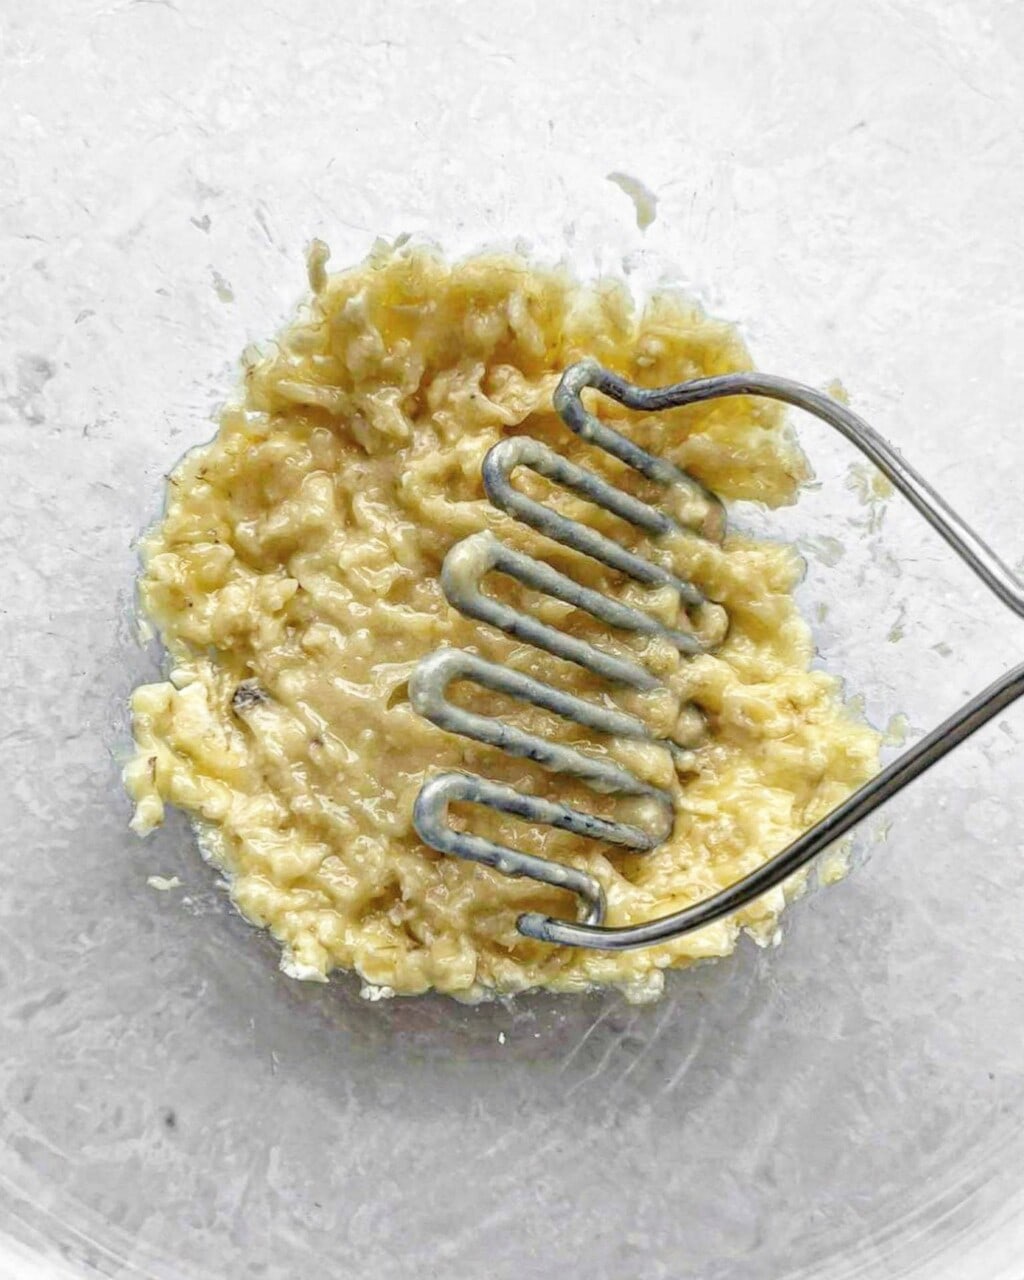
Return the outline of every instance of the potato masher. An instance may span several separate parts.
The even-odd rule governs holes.
[[[672,830],[673,804],[670,794],[639,779],[628,769],[458,706],[446,694],[453,681],[464,680],[534,705],[604,734],[661,743],[684,771],[692,759],[692,742],[656,739],[644,722],[455,647],[442,647],[421,660],[409,682],[413,709],[437,726],[580,779],[594,790],[634,797],[632,822],[613,821],[461,771],[440,772],[423,783],[414,805],[413,826],[425,844],[443,853],[480,862],[512,877],[524,876],[573,891],[581,902],[578,922],[525,912],[516,924],[525,937],[571,946],[620,951],[664,942],[730,915],[780,884],[1024,693],[1024,663],[1006,673],[896,759],[782,851],[728,887],[680,911],[628,928],[604,926],[604,893],[594,876],[452,827],[448,804],[466,802],[642,853],[656,848]],[[980,537],[888,443],[857,415],[821,391],[772,375],[744,371],[645,390],[587,358],[566,369],[553,396],[554,409],[571,431],[682,498],[687,512],[682,522],[623,491],[529,436],[507,438],[491,448],[483,463],[483,482],[491,504],[551,539],[649,585],[673,587],[688,611],[707,603],[696,587],[596,531],[525,495],[511,484],[515,469],[525,467],[656,537],[679,531],[720,539],[726,527],[722,503],[693,477],[639,447],[586,409],[581,394],[589,387],[630,409],[649,412],[735,396],[767,397],[805,410],[836,429],[868,457],[1007,607],[1024,617],[1024,587]],[[694,632],[671,629],[644,612],[590,589],[484,531],[454,544],[445,558],[440,579],[446,598],[459,612],[617,683],[644,690],[660,683],[646,667],[603,651],[483,592],[482,580],[496,571],[592,615],[612,628],[663,637],[684,653],[705,652],[707,645]]]

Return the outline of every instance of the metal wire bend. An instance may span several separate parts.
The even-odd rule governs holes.
[[[554,407],[570,428],[652,479],[664,483],[689,485],[708,505],[703,535],[720,536],[723,520],[719,500],[665,460],[654,458],[587,411],[580,395],[590,387],[629,408],[644,411],[674,408],[734,396],[762,396],[801,408],[837,430],[875,464],[996,596],[1018,616],[1024,616],[1024,585],[978,535],[892,447],[857,415],[822,392],[786,379],[757,372],[734,373],[650,389],[639,388],[587,358],[566,370],[554,395]],[[620,951],[661,943],[710,924],[736,912],[781,883],[1024,694],[1023,663],[1006,673],[889,765],[813,827],[755,871],[716,894],[682,910],[639,925],[611,928],[595,922],[602,917],[590,877],[583,893],[584,919],[578,923],[533,913],[520,916],[517,928],[527,937],[563,945]],[[556,879],[546,867],[536,878],[578,889],[579,871]],[[443,779],[463,778],[486,787],[495,786],[464,775],[444,775],[432,781],[443,788]],[[574,489],[572,469],[562,468],[555,477]],[[552,465],[548,459],[532,453],[522,465]],[[430,833],[448,843],[454,834],[446,825]],[[529,523],[531,512],[509,511]],[[444,851],[472,857],[479,855],[451,848]],[[508,796],[503,810],[514,813]]]

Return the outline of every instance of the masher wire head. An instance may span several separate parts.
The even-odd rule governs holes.
[[[577,923],[528,912],[517,921],[522,934],[548,942],[610,950],[630,949],[669,940],[731,914],[778,885],[1024,692],[1024,664],[1010,671],[888,766],[813,827],[751,874],[692,906],[644,924],[614,928],[604,925],[605,897],[599,881],[585,872],[452,827],[448,805],[460,801],[644,854],[659,846],[673,830],[673,799],[669,792],[641,780],[628,768],[459,706],[448,698],[449,685],[459,679],[538,707],[610,737],[657,743],[669,751],[680,773],[694,767],[693,743],[657,738],[639,718],[595,703],[462,649],[438,649],[418,663],[409,684],[411,706],[436,726],[580,780],[596,792],[632,797],[631,822],[611,820],[459,770],[435,774],[423,785],[414,804],[413,825],[424,843],[443,853],[479,862],[512,877],[524,876],[576,893],[580,909]],[[652,481],[681,492],[692,521],[684,525],[529,436],[507,438],[490,449],[482,465],[485,490],[492,505],[553,541],[611,567],[643,585],[672,588],[689,615],[708,603],[696,586],[595,530],[527,496],[512,485],[512,475],[521,466],[624,520],[649,536],[684,534],[720,541],[725,533],[725,511],[718,497],[667,460],[646,451],[585,409],[581,392],[590,387],[634,411],[660,410],[740,395],[767,397],[801,408],[838,430],[875,464],[1008,607],[1024,617],[1024,588],[1007,567],[900,455],[855,414],[819,391],[772,375],[740,372],[645,390],[586,359],[566,369],[553,396],[555,410],[571,431]],[[447,554],[440,577],[446,598],[461,613],[621,686],[650,691],[662,683],[646,667],[575,637],[484,592],[483,580],[493,571],[589,614],[610,628],[664,640],[686,656],[708,651],[709,642],[696,631],[669,627],[650,615],[590,588],[484,531],[459,541]]]

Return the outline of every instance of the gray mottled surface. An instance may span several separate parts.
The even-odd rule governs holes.
[[[1024,1250],[1022,711],[1013,712],[888,810],[849,881],[794,908],[781,946],[674,978],[661,1005],[637,1010],[613,995],[467,1009],[437,1000],[367,1004],[351,981],[301,987],[277,973],[275,948],[231,913],[180,820],[143,845],[129,838],[115,762],[128,688],[157,668],[130,638],[131,538],[158,507],[164,472],[185,447],[205,438],[243,346],[278,327],[302,288],[304,243],[321,234],[342,264],[363,254],[375,233],[432,233],[451,251],[526,237],[540,254],[695,288],[722,314],[743,317],[761,365],[819,384],[841,376],[859,408],[980,523],[1012,560],[1024,555],[1022,510],[1024,12],[1016,3],[712,4],[380,4],[5,0],[0,45],[0,474],[3,872],[0,884],[0,1275],[146,1277],[554,1277],[1017,1279]],[[768,524],[803,540],[821,647],[881,725],[900,709],[922,730],[1019,655],[1020,633],[908,512],[858,499],[851,453],[806,427],[823,486]],[[657,217],[644,233],[615,173],[640,180],[656,198]],[[160,894],[146,884],[149,875],[179,876],[183,887]]]

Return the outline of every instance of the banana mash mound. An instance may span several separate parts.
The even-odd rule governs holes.
[[[517,486],[671,567],[728,611],[729,634],[712,656],[685,658],[660,639],[603,635],[593,619],[493,574],[486,589],[575,634],[637,656],[665,682],[655,693],[626,692],[454,612],[437,580],[444,554],[458,539],[486,528],[587,584],[645,608],[676,627],[692,626],[672,591],[647,589],[512,522],[489,505],[480,482],[483,456],[502,436],[527,432],[653,503],[659,490],[566,430],[551,408],[552,392],[564,367],[586,355],[646,386],[751,367],[737,333],[677,296],[655,296],[638,312],[620,284],[582,287],[563,271],[537,269],[518,257],[479,257],[452,265],[425,251],[380,246],[361,267],[328,277],[323,245],[309,256],[312,296],[290,328],[248,368],[239,401],[224,411],[214,442],[189,454],[170,478],[166,513],[145,539],[140,598],[170,654],[168,680],[136,689],[132,701],[136,753],[125,772],[139,834],[159,825],[169,802],[195,819],[204,849],[226,873],[238,909],[280,940],[288,973],[322,979],[334,968],[356,969],[367,983],[403,994],[435,989],[464,998],[537,987],[568,991],[615,984],[639,1000],[659,993],[665,968],[730,953],[742,929],[770,940],[786,898],[778,889],[729,920],[653,949],[617,954],[553,947],[518,935],[516,916],[531,910],[575,919],[573,895],[436,853],[419,842],[410,821],[421,782],[437,770],[461,768],[612,817],[617,800],[433,727],[411,709],[406,685],[417,660],[442,644],[464,647],[592,699],[613,700],[667,735],[697,706],[707,722],[693,772],[678,777],[669,754],[657,746],[596,741],[586,749],[610,754],[677,798],[675,832],[656,852],[639,856],[471,808],[453,817],[483,835],[586,869],[604,885],[610,925],[640,922],[690,904],[755,868],[848,795],[877,768],[878,737],[846,711],[834,678],[810,667],[813,643],[791,595],[803,567],[793,549],[729,534],[722,547],[692,535],[653,545],[628,526],[524,471]],[[648,449],[663,454],[724,497],[777,505],[793,501],[807,468],[775,404],[741,398],[641,416],[593,394],[590,406]],[[467,686],[455,699],[561,741],[583,742],[586,732],[537,709]]]

